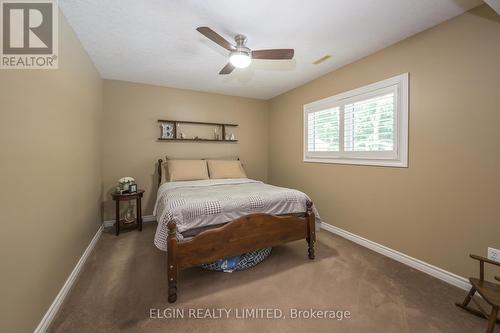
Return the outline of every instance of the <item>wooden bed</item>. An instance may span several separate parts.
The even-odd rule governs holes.
[[[304,239],[308,242],[308,259],[314,259],[315,229],[315,216],[312,209],[313,202],[308,200],[306,212],[299,214],[281,215],[277,216],[268,214],[260,213],[245,215],[224,224],[203,230],[190,239],[181,241],[176,239],[176,225],[174,221],[168,223],[167,253],[168,302],[172,303],[177,300],[177,289],[178,273],[182,269],[212,262],[222,258],[233,256],[267,247],[271,247],[293,241]],[[159,187],[162,181],[162,159],[158,160]]]

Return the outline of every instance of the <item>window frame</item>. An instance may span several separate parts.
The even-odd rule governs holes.
[[[313,102],[304,105],[303,122],[303,162],[364,165],[398,167],[408,167],[408,141],[409,77],[409,73],[404,73],[393,77]],[[394,138],[394,147],[393,151],[375,151],[349,152],[343,151],[345,140],[344,135],[345,105],[368,99],[388,92],[394,92],[395,107],[393,136]],[[310,113],[337,107],[339,107],[339,152],[308,152],[308,114]]]

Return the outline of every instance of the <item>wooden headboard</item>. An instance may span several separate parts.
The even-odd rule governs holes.
[[[162,182],[162,167],[163,161],[162,159],[158,159],[158,164],[157,168],[159,177],[158,179],[158,183],[157,187],[159,188]]]

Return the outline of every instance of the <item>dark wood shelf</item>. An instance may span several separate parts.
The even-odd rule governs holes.
[[[185,139],[177,138],[158,138],[158,140],[163,141],[187,141],[206,142],[217,142],[234,143],[239,141],[237,140],[222,140],[208,139],[204,139],[198,138],[200,139],[188,138],[183,138]]]
[[[228,126],[235,127],[239,126],[238,124],[224,123],[203,122],[188,121],[168,120],[159,120],[157,121],[162,123],[165,122],[183,124],[190,124],[207,125],[224,126]]]
[[[221,137],[224,138],[226,137],[226,127],[237,127],[238,124],[225,123],[205,122],[186,121],[172,120],[165,120],[161,119],[157,121],[160,123],[173,123],[173,138],[165,138],[161,137],[157,139],[160,141],[176,141],[199,142],[208,142],[231,143],[235,143],[239,140],[215,139],[193,138],[181,138],[177,137],[178,125],[182,124],[201,125],[212,126],[216,126],[221,128]]]

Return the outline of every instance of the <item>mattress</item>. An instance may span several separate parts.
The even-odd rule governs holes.
[[[190,181],[167,182],[161,185],[158,192],[154,211],[158,224],[154,240],[154,244],[161,250],[166,251],[167,247],[168,222],[175,221],[177,228],[177,239],[184,239],[183,234],[188,230],[222,224],[251,213],[264,213],[276,215],[302,213],[306,211],[306,202],[311,199],[305,194],[297,190],[274,186],[255,180],[244,178],[236,179],[217,179]],[[320,218],[314,206],[312,207],[316,217],[316,228],[319,229]]]

